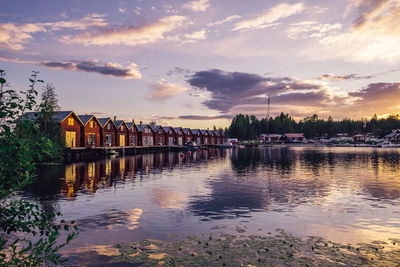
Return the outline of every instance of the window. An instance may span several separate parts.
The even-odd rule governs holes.
[[[111,128],[111,124],[109,122],[107,125],[107,129],[110,130]]]
[[[111,146],[112,144],[112,135],[110,134],[106,134],[106,142],[105,140],[106,145]]]
[[[124,126],[122,124],[120,128],[121,130],[122,132],[124,130]]]
[[[74,124],[74,118],[68,118],[68,124],[69,126],[73,126]]]
[[[90,133],[88,136],[88,145],[91,145],[96,146],[96,134]]]
[[[94,121],[90,121],[89,126],[90,128],[94,128]]]

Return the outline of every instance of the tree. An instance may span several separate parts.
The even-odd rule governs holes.
[[[77,236],[77,232],[71,232],[65,242],[56,242],[62,230],[68,231],[72,225],[76,229],[74,222],[68,223],[62,221],[56,224],[55,219],[62,214],[55,212],[45,212],[39,205],[19,198],[16,192],[34,180],[37,163],[52,153],[54,145],[53,141],[47,137],[48,133],[42,132],[40,122],[27,118],[27,112],[35,110],[37,92],[35,88],[36,83],[44,83],[37,79],[38,72],[33,72],[29,80],[30,84],[28,90],[22,91],[20,96],[15,90],[6,89],[2,86],[6,83],[4,71],[0,70],[1,75],[0,108],[0,229],[0,266],[25,266],[40,265],[47,261],[57,264],[63,261],[56,252]],[[38,236],[34,241],[28,239],[29,235]],[[24,238],[18,238],[22,232]]]

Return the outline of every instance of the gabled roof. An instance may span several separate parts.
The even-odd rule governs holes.
[[[202,132],[198,129],[193,129],[191,130],[193,134],[197,134],[198,132]]]
[[[149,128],[153,130],[152,127],[148,124],[139,124],[138,126],[137,124],[138,131],[141,132],[148,126]]]
[[[89,122],[90,119],[94,117],[94,115],[77,115],[82,122],[84,126],[85,125]]]
[[[173,129],[175,133],[175,130],[172,128],[174,127],[168,126],[167,127],[163,127],[166,133],[170,130],[172,129],[172,131]]]
[[[157,130],[161,129],[165,132],[164,128],[160,125],[154,125],[150,127],[152,128],[154,132],[159,131]]]
[[[63,121],[72,113],[75,115],[79,122],[83,124],[83,123],[79,117],[72,111],[59,111],[54,113],[53,118],[57,121],[61,123]],[[38,119],[39,115],[39,112],[28,112],[26,113],[28,120],[34,120]]]
[[[174,129],[175,133],[179,133],[177,132],[183,128],[180,127],[173,127],[173,131]]]
[[[135,122],[127,122],[126,124],[129,130],[133,127],[135,126],[137,128],[135,124],[133,123]]]
[[[285,133],[284,135],[289,138],[304,138],[304,134],[302,133]]]
[[[201,132],[203,135],[207,132],[208,133],[210,132],[207,130],[201,130]]]
[[[123,120],[115,120],[114,123],[117,129],[119,129],[119,127],[123,124],[124,124],[128,127],[125,121]]]
[[[182,128],[183,131],[185,135],[190,131],[191,132],[192,132],[190,128]]]
[[[104,126],[109,122],[107,121],[111,121],[114,125],[115,126],[114,122],[113,121],[110,117],[106,118],[97,118],[102,128],[106,127]]]

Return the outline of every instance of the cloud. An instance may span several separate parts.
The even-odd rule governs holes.
[[[162,79],[157,83],[153,85],[152,84],[151,90],[152,92],[147,95],[145,99],[152,100],[163,100],[182,93],[186,91],[187,89],[181,85],[170,83]]]
[[[357,98],[356,99],[353,104],[356,105],[364,107],[362,108],[373,109],[392,108],[400,105],[400,99],[396,96],[400,95],[400,82],[389,83],[385,83],[381,82],[379,83],[372,83],[367,86],[361,90],[349,93],[349,96]]]
[[[209,0],[200,0],[196,1],[193,1],[185,3],[182,7],[185,9],[189,9],[193,11],[206,11],[210,6]]]
[[[119,7],[118,10],[120,13],[124,13],[128,10],[125,8]]]
[[[395,69],[397,70],[392,70],[374,74],[362,76],[357,74],[339,75],[329,74],[325,74],[317,78],[319,80],[326,80],[339,81],[354,80],[358,80],[369,79],[374,78],[378,76],[384,75],[389,73],[398,72],[400,71],[399,69]]]
[[[323,37],[331,33],[334,33],[340,30],[344,26],[340,23],[328,24],[323,24],[316,21],[304,21],[302,22],[290,24],[289,28],[286,31],[288,38],[293,39],[305,39],[318,37],[319,38]]]
[[[256,74],[237,72],[227,72],[216,69],[205,71],[199,71],[190,76],[187,82],[192,86],[193,90],[206,91],[209,95],[208,99],[203,102],[204,105],[211,109],[217,110],[223,113],[228,113],[233,108],[242,105],[248,105],[267,104],[267,95],[274,95],[274,98],[280,99],[281,102],[288,101],[286,94],[293,94],[293,97],[305,99],[310,96],[315,97],[310,91],[322,90],[322,86],[317,84],[306,82],[298,81],[294,79],[286,77],[280,77],[276,78],[264,77]],[[300,91],[304,91],[302,95],[294,95]]]
[[[41,23],[18,24],[10,23],[4,23],[0,24],[0,48],[6,48],[12,50],[20,50],[25,49],[23,45],[35,39],[32,34],[40,32],[46,32],[59,31],[63,29],[85,30],[91,28],[103,28],[109,26],[108,22],[105,22],[104,15],[98,14],[90,14],[78,20],[65,21],[61,21]]]
[[[319,42],[325,50],[317,55],[320,59],[339,58],[355,62],[370,62],[374,60],[388,61],[392,62],[400,59],[400,27],[400,0],[383,0],[379,1],[375,0],[358,0],[354,6],[359,8],[360,14],[347,31],[336,34],[331,34],[320,39]],[[310,56],[316,54],[315,48],[309,51]]]
[[[119,78],[130,79],[141,79],[142,76],[139,70],[137,65],[133,63],[128,66],[124,68],[120,64],[116,63],[106,62],[105,63],[95,60],[89,61],[49,61],[41,62],[40,64],[48,68],[54,69],[75,71],[92,72],[107,76]]]
[[[189,43],[193,43],[199,41],[199,40],[203,40],[207,39],[207,30],[205,29],[201,29],[203,30],[192,32],[193,33],[183,34],[184,40],[181,44]]]
[[[95,14],[90,14],[81,18],[81,19],[76,20],[51,22],[43,23],[38,23],[38,25],[48,28],[49,30],[56,31],[62,30],[67,28],[77,30],[85,30],[91,28],[100,28],[109,27],[109,23],[105,20],[105,15],[101,14],[93,13]]]
[[[267,10],[263,13],[258,15],[254,18],[241,21],[235,24],[233,31],[241,31],[252,30],[263,29],[277,24],[275,22],[283,18],[285,18],[301,12],[305,9],[303,3],[299,3],[291,5],[292,4],[282,3],[271,8]]]
[[[161,116],[157,117],[158,119],[167,120],[210,120],[227,119],[231,119],[235,116],[234,115],[224,114],[222,115],[190,115],[172,116]]]
[[[18,25],[13,23],[0,23],[0,48],[4,48],[12,50],[21,50],[25,47],[23,45],[34,39],[32,35],[33,33],[42,32],[46,31],[46,29],[42,27],[35,24],[22,24]]]
[[[329,80],[338,81],[351,80],[370,79],[374,77],[373,75],[365,76],[360,76],[357,74],[340,75],[329,74],[325,74],[317,78],[319,80]]]
[[[238,15],[233,15],[231,16],[230,16],[222,20],[216,21],[212,23],[208,23],[207,26],[210,27],[224,24],[238,19],[242,17]]]
[[[189,69],[178,67],[175,66],[173,70],[168,71],[166,75],[168,76],[172,76],[176,74],[177,75],[188,75],[194,73]]]
[[[118,45],[120,44],[133,46],[142,44],[155,43],[160,41],[166,39],[165,34],[173,31],[183,26],[186,19],[186,16],[179,16],[167,16],[160,19],[155,22],[149,24],[138,26],[128,26],[130,27],[121,26],[117,28],[109,29],[104,29],[92,32],[87,32],[74,36],[64,36],[63,41],[69,43],[80,43],[86,45]]]

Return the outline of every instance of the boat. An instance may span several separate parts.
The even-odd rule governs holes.
[[[387,141],[380,144],[381,149],[382,148],[400,148],[400,144],[394,144],[390,142]]]
[[[233,148],[234,147],[232,143],[229,141],[225,142],[224,144],[220,145],[220,147],[225,148]]]
[[[108,154],[111,155],[118,155],[119,153],[119,152],[113,149],[112,149],[108,151]]]

